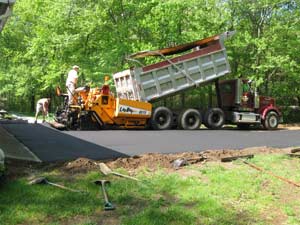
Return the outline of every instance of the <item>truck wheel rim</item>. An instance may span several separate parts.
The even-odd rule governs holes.
[[[216,113],[212,115],[212,120],[214,123],[218,123],[220,120],[220,115]]]
[[[165,115],[163,114],[161,114],[157,116],[156,120],[158,123],[158,124],[162,125],[166,123],[166,119],[167,119]]]
[[[161,115],[158,119],[160,125],[161,123],[161,125],[165,123],[165,118],[162,116]]]
[[[269,123],[270,127],[276,127],[277,125],[277,120],[276,116],[271,116],[269,119]]]
[[[188,125],[190,126],[194,125],[196,120],[195,116],[189,116],[186,121],[187,121]]]

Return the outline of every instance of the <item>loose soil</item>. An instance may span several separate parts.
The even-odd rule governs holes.
[[[262,154],[277,154],[290,153],[292,148],[288,148],[282,149],[266,147],[255,147],[239,150],[232,150],[228,149],[220,150],[209,150],[201,152],[188,152],[169,154],[150,153],[126,158],[119,158],[115,160],[105,161],[106,165],[113,170],[120,169],[126,170],[128,174],[133,175],[137,174],[141,170],[154,171],[160,169],[167,169],[167,171],[175,171],[184,166],[184,165],[199,164],[203,164],[207,162],[220,162],[221,159],[227,157],[231,157]],[[64,163],[40,164],[14,160],[7,160],[7,168],[8,170],[7,175],[8,179],[13,179],[22,176],[31,175],[39,172],[40,171],[50,171],[54,169],[57,169],[67,174],[85,173],[86,172],[95,170],[99,170],[99,161],[95,161],[87,158],[78,158],[76,160]]]
[[[141,169],[146,169],[150,171],[154,171],[158,169],[163,168],[172,170],[176,170],[182,166],[192,164],[202,164],[209,161],[219,161],[223,158],[228,157],[244,156],[246,155],[269,154],[290,153],[291,148],[279,149],[275,148],[263,147],[258,147],[256,148],[249,148],[241,150],[209,150],[201,152],[188,152],[172,154],[166,154],[152,153],[144,154],[127,158],[119,158],[115,160],[105,162],[111,169],[115,169],[122,168],[126,170],[130,173],[135,173]],[[96,170],[100,168],[95,161],[89,159],[83,158],[79,158],[79,159],[69,162],[62,167],[63,170],[71,172],[81,172],[91,170]]]

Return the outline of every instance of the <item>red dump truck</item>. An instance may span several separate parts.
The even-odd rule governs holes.
[[[225,76],[231,72],[224,44],[225,40],[233,35],[233,32],[225,32],[225,33],[186,44],[154,51],[144,51],[131,55],[130,58],[136,60],[139,58],[151,56],[160,56],[165,59],[160,62],[130,69],[114,74],[113,77],[118,98],[136,101],[153,103],[171,96],[185,92],[190,89],[209,84],[213,82],[215,86],[218,106],[204,110],[200,110],[196,108],[185,108],[180,111],[162,106],[156,108],[152,106],[152,112],[148,122],[153,129],[166,129],[177,128],[189,130],[198,129],[203,123],[207,128],[214,129],[219,129],[225,124],[233,124],[242,129],[247,129],[251,125],[260,125],[269,130],[276,129],[279,123],[282,118],[282,114],[276,106],[274,98],[259,95],[253,83],[248,79],[220,80]],[[176,53],[176,57],[170,58],[168,56]],[[127,107],[130,113],[130,107]]]

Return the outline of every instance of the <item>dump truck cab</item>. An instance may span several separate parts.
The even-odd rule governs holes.
[[[223,110],[226,116],[226,121],[229,123],[238,125],[238,127],[242,128],[246,128],[253,124],[261,124],[267,129],[273,129],[277,128],[278,124],[282,119],[282,114],[276,106],[274,98],[259,95],[255,86],[255,83],[250,80],[246,79],[235,79],[231,80],[224,80],[219,82],[220,101],[219,104]]]

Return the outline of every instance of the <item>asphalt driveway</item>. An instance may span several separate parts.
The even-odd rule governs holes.
[[[241,149],[251,147],[259,147],[263,146],[280,148],[285,147],[295,147],[300,146],[300,130],[286,130],[266,131],[258,130],[244,131],[232,129],[228,130],[212,130],[202,129],[194,131],[174,130],[161,131],[143,130],[111,130],[89,131],[59,131],[45,125],[37,124],[0,124],[10,135],[14,137],[29,150],[40,160],[45,162],[54,161],[63,161],[72,160],[81,157],[85,157],[98,160],[102,159],[112,159],[120,157],[124,157],[154,152],[159,153],[175,153],[189,151],[193,151],[198,152],[206,150],[233,149]],[[0,148],[6,151],[3,147],[0,140]]]

